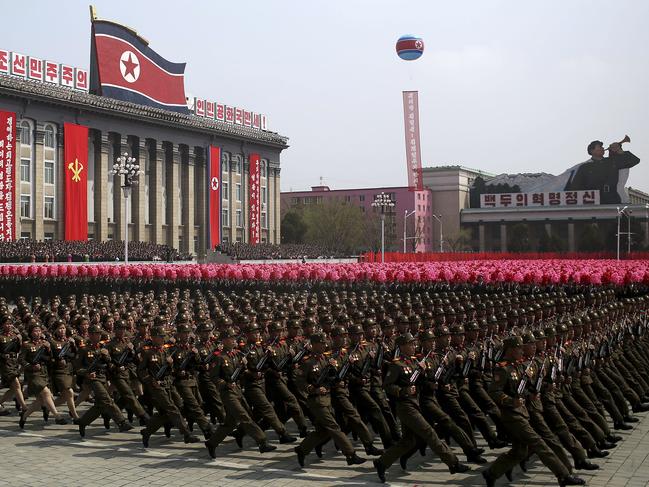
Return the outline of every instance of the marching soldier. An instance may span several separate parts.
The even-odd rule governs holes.
[[[420,365],[413,361],[415,350],[415,338],[408,332],[397,338],[396,343],[400,348],[401,356],[394,359],[388,369],[385,381],[385,386],[387,393],[397,400],[397,414],[402,426],[402,438],[396,443],[384,452],[382,456],[373,462],[379,478],[384,483],[386,470],[393,464],[396,459],[409,452],[416,446],[417,438],[421,438],[442,460],[448,467],[451,474],[469,471],[469,467],[461,463],[447,445],[440,440],[434,430],[422,415],[417,397],[417,377],[420,373]]]
[[[498,457],[482,474],[486,481],[488,487],[493,487],[497,479],[510,470],[517,464],[526,459],[530,451],[534,451],[545,465],[549,468],[557,478],[560,486],[571,485],[585,485],[583,479],[571,475],[568,469],[529,424],[529,414],[525,405],[525,388],[528,377],[525,370],[521,369],[519,361],[522,357],[522,341],[520,337],[513,335],[504,340],[504,350],[503,361],[497,364],[489,391],[497,405],[501,406],[503,424],[512,443],[512,448]]]

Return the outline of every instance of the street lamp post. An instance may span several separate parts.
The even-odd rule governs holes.
[[[405,255],[406,251],[407,234],[406,229],[406,221],[408,217],[413,215],[414,213],[415,215],[415,210],[412,210],[409,214],[408,210],[404,210],[404,214],[403,233],[403,252]]]
[[[617,212],[617,260],[620,260],[620,233],[621,215],[626,215],[626,211],[628,207],[629,206],[625,206],[622,208],[618,207],[616,208]]]
[[[390,208],[396,206],[389,195],[381,191],[381,193],[375,196],[374,200],[371,204],[372,207],[381,209],[381,262],[384,263],[385,245],[385,231],[384,227],[385,219],[385,212],[386,208]]]
[[[138,183],[138,177],[141,173],[139,164],[136,164],[136,159],[125,152],[117,158],[110,174],[123,176],[123,183],[122,188],[125,200],[125,207],[124,254],[124,262],[128,264],[128,234],[129,212],[129,199],[132,186]]]
[[[442,253],[443,251],[443,239],[442,226],[442,222],[441,215],[432,214],[433,217],[439,222],[440,228],[440,241],[439,243],[440,247],[439,252]]]

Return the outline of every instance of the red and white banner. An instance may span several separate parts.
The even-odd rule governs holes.
[[[209,231],[208,240],[210,244],[209,248],[212,250],[221,242],[221,190],[220,186],[221,180],[221,150],[219,147],[209,146],[209,173],[208,182],[209,186],[208,191],[208,205],[209,209],[208,216],[209,221],[208,230]]]
[[[15,194],[15,168],[14,164],[16,151],[16,113],[10,112],[0,111],[0,241],[10,241],[15,240],[15,220],[14,208]]]
[[[411,190],[423,190],[421,154],[419,120],[418,95],[418,91],[403,91],[405,136],[407,160],[408,184]]]
[[[88,127],[68,123],[64,123],[64,153],[65,175],[65,240],[88,240],[87,197],[88,136]]]
[[[249,243],[256,244],[260,242],[260,155],[252,152],[249,157]]]

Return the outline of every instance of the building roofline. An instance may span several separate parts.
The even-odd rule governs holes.
[[[259,130],[161,109],[96,95],[34,81],[21,79],[6,75],[0,75],[0,96],[5,96],[17,98],[34,98],[46,103],[75,108],[82,111],[111,115],[123,118],[140,120],[147,123],[215,135],[236,140],[245,139],[249,141],[276,147],[282,150],[288,148],[288,138],[273,132]]]
[[[360,188],[342,189],[316,190],[317,191],[311,190],[283,191],[280,192],[280,195],[287,194],[287,195],[301,193],[308,193],[327,194],[339,192],[350,192],[367,191],[371,191],[402,190],[406,190],[410,187],[406,186],[400,186],[398,187],[380,187]],[[422,191],[429,190],[431,189],[426,187]]]
[[[440,171],[455,170],[461,170],[471,172],[482,175],[491,177],[495,177],[496,175],[483,170],[475,169],[460,165],[444,165],[442,166],[435,166],[423,167],[422,171],[437,171],[442,172]]]

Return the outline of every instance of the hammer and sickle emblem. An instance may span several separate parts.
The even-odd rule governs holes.
[[[77,182],[81,180],[80,174],[84,167],[78,160],[79,159],[75,159],[75,161],[68,164],[68,169],[72,171],[73,175],[72,176],[72,181]]]

